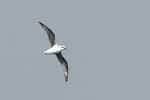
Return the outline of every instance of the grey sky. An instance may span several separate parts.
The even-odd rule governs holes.
[[[11,0],[1,0],[0,3],[0,45],[1,50],[0,55],[0,100],[150,100],[150,49],[150,1],[146,0],[123,0],[125,1],[117,0]],[[64,57],[68,60],[69,66],[69,78],[66,84],[61,66],[54,55],[47,56],[43,55],[43,51],[49,48],[50,44],[46,33],[39,24],[38,21],[42,22],[52,29],[55,33],[57,42],[66,46],[67,50],[63,52]]]

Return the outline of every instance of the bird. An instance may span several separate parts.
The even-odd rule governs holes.
[[[49,41],[51,45],[51,47],[47,50],[43,52],[46,56],[47,55],[55,54],[63,69],[64,74],[66,82],[67,82],[68,78],[68,63],[64,57],[63,56],[61,52],[64,50],[66,50],[66,47],[63,45],[59,45],[56,41],[54,32],[48,27],[46,25],[39,21],[39,23],[42,27],[47,33]]]

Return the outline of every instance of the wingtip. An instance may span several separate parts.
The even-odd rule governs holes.
[[[68,73],[65,73],[65,79],[67,83],[68,80]]]
[[[40,23],[42,26],[43,23],[39,21],[39,25]]]
[[[39,21],[39,23],[42,27],[45,26],[42,22]]]
[[[65,77],[66,82],[69,80],[67,79],[69,78]]]

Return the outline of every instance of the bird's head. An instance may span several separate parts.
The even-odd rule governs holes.
[[[60,49],[63,50],[65,49],[66,51],[66,47],[62,45],[61,44]]]

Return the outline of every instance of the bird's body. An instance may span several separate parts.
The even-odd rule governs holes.
[[[44,51],[45,56],[46,55],[55,54],[57,57],[63,68],[64,73],[66,81],[68,80],[68,63],[67,62],[62,55],[61,51],[62,51],[67,48],[64,47],[66,46],[60,45],[57,44],[55,39],[55,35],[52,31],[51,29],[50,29],[45,25],[43,23],[39,22],[40,24],[47,33],[48,35],[49,40],[51,44],[51,46],[48,50]]]
[[[65,49],[66,48],[62,48],[64,47],[57,44],[47,50],[45,51],[44,52],[45,55],[54,54],[55,54],[59,53]]]

